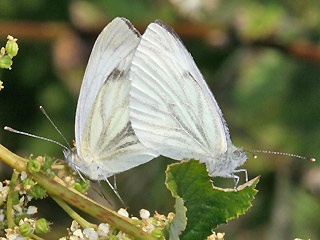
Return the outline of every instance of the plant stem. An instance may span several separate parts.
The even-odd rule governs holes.
[[[87,221],[83,218],[77,213],[68,205],[62,200],[60,198],[52,196],[52,197],[56,202],[70,217],[78,222],[82,228],[92,228],[97,229],[97,225],[89,222]]]
[[[42,238],[32,233],[31,232],[30,236],[32,239],[39,240],[46,240]]]
[[[14,219],[13,221],[12,208],[12,203],[14,191],[15,184],[18,177],[20,175],[16,173],[14,169],[14,171],[12,175],[9,187],[9,191],[7,201],[7,216],[8,228],[13,229],[15,226]]]
[[[145,232],[140,228],[134,225],[132,220],[128,218],[122,216],[116,212],[104,207],[85,196],[81,194],[75,190],[71,188],[66,187],[65,184],[58,183],[56,180],[59,179],[57,176],[53,179],[40,172],[35,173],[31,174],[27,169],[26,165],[28,161],[24,159],[11,152],[0,144],[0,160],[19,171],[26,171],[28,175],[32,177],[39,185],[46,189],[46,190],[50,196],[58,197],[62,199],[66,202],[72,205],[94,217],[99,219],[103,222],[107,222],[108,223],[115,228],[120,230],[137,239],[142,240],[155,240],[155,238],[149,234]]]

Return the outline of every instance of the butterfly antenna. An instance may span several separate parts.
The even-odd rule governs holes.
[[[39,136],[24,132],[16,130],[10,127],[6,126],[5,125],[4,130],[15,133],[23,135],[30,137],[31,137],[43,140],[54,143],[68,150],[69,150],[69,148],[58,142],[51,139],[50,139],[43,137]]]
[[[124,207],[128,207],[127,206],[121,197],[118,192],[115,188],[106,177],[105,180],[108,184],[109,186],[113,191],[118,198],[120,200]]]
[[[43,106],[40,106],[40,109],[42,113],[43,113],[50,122],[51,124],[56,130],[59,134],[64,140],[69,148],[70,150],[71,148],[68,142],[64,136],[54,123],[46,112]]]
[[[312,162],[314,162],[317,160],[314,158],[312,158],[299,155],[288,153],[280,152],[265,150],[250,150],[245,152],[251,153],[255,156],[253,157],[256,158],[258,157],[253,153],[261,153],[277,155],[281,155],[285,156],[294,157],[300,159],[308,160]]]

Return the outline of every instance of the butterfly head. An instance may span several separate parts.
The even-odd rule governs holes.
[[[209,173],[212,177],[217,176],[225,177],[228,176],[233,173],[235,169],[244,164],[248,157],[247,158],[246,152],[241,148],[239,148],[235,147],[231,142],[228,146],[227,151],[219,156],[218,158],[214,157],[212,161],[206,161],[207,167],[209,171]]]
[[[240,166],[243,165],[248,158],[245,151],[241,148],[235,147],[234,145],[230,145],[228,149],[227,154],[233,169],[235,169]]]
[[[70,149],[64,149],[63,152],[65,159],[67,163],[71,168],[75,170],[76,165],[75,163],[79,157],[78,156],[77,152]]]
[[[242,148],[236,148],[236,149],[232,151],[231,156],[232,160],[238,163],[239,165],[237,166],[241,166],[247,159],[248,158],[246,154],[246,150],[245,152]]]

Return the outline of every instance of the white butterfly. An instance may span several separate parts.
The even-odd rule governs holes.
[[[246,161],[247,157],[244,151],[232,144],[228,128],[221,111],[193,59],[173,29],[159,20],[149,25],[140,42],[133,59],[130,74],[131,85],[130,96],[130,119],[134,130],[138,138],[145,146],[154,150],[160,154],[178,160],[194,158],[205,163],[211,176],[218,176],[232,178],[238,183],[239,177],[233,174],[246,169],[235,170]]]
[[[68,150],[64,150],[65,157],[69,165],[74,169],[83,173],[93,180],[107,180],[108,177],[127,170],[149,161],[158,155],[154,152],[141,144],[135,135],[129,120],[129,108],[128,104],[129,98],[130,83],[128,73],[134,53],[140,41],[140,34],[127,19],[121,18],[115,18],[112,22],[108,24],[98,37],[94,45],[85,73],[79,96],[76,113],[75,124],[76,151]]]

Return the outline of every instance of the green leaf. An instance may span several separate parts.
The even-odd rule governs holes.
[[[172,195],[176,198],[175,209],[176,213],[173,219],[164,229],[165,239],[173,240],[177,240],[179,239],[179,235],[185,230],[187,223],[187,219],[186,215],[187,209],[184,205],[183,199],[176,195]]]
[[[213,186],[209,175],[204,164],[194,159],[187,161],[183,161],[179,163],[168,166],[166,171],[167,177],[166,182],[167,188],[171,191],[172,195],[178,199],[182,198],[184,205],[187,209],[187,227],[180,237],[183,240],[200,239],[198,240],[204,239],[211,234],[211,230],[215,228],[219,225],[225,223],[229,220],[234,219],[243,214],[252,206],[251,202],[258,191],[254,189],[259,180],[259,176],[238,187],[238,190],[230,189],[222,189]]]

